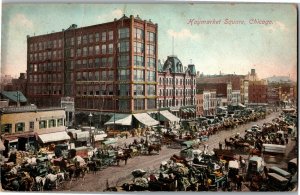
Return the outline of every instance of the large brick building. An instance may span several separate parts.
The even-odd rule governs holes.
[[[157,90],[158,94],[158,105],[157,105],[159,109],[164,108],[168,108],[176,115],[185,118],[195,117],[196,107],[196,74],[195,65],[190,64],[186,67],[183,66],[180,60],[175,56],[173,55],[168,57],[164,64],[159,63],[158,80],[158,86]]]
[[[37,36],[27,37],[27,42],[28,46],[27,51],[28,97],[30,102],[35,104],[40,107],[55,106],[59,106],[61,97],[75,97],[75,108],[77,112],[108,114],[115,113],[135,113],[156,110],[157,61],[157,24],[133,16],[127,17],[124,15],[121,19],[116,19],[112,22],[79,28],[75,25],[71,25],[68,29],[59,32]]]
[[[201,76],[197,78],[197,83],[213,83],[217,84],[226,83],[231,83],[232,85],[232,90],[240,90],[242,83],[245,78],[245,76],[244,75],[226,74],[228,75],[215,75]]]
[[[235,104],[237,103],[236,99],[236,97],[234,103],[232,98],[234,98],[232,93],[234,92],[235,96],[238,94],[239,98],[238,97],[240,103],[244,104],[248,104],[248,94],[249,96],[248,89],[249,82],[244,75],[239,75],[231,74],[223,75],[219,74],[221,75],[213,75],[203,76],[203,75],[197,78],[197,90],[203,91],[204,90],[216,90],[216,94],[218,101],[217,105],[220,106]]]
[[[260,81],[250,81],[249,84],[249,103],[253,104],[267,103],[267,100],[268,86],[266,82],[267,81],[262,80]]]

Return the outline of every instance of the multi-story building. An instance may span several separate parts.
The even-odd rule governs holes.
[[[10,85],[12,82],[13,77],[10,75],[6,75],[0,74],[0,90],[6,90],[3,88],[7,85]]]
[[[231,105],[236,106],[238,106],[241,102],[241,95],[240,90],[233,90],[232,92]]]
[[[271,106],[279,106],[280,104],[280,91],[281,91],[280,87],[272,84],[268,84],[267,93],[267,103]]]
[[[197,84],[200,83],[214,83],[218,84],[225,83],[231,83],[232,85],[232,90],[240,90],[240,87],[242,82],[245,78],[245,76],[243,75],[229,74],[225,74],[227,75],[213,75],[201,76],[197,78]]]
[[[27,87],[27,81],[26,74],[24,73],[20,73],[20,74],[19,78],[15,79],[13,79],[12,78],[11,83],[10,83],[5,86],[4,85],[4,90],[7,91],[18,91],[22,92],[26,97]]]
[[[214,115],[216,114],[217,102],[216,94],[216,90],[207,90],[203,91],[203,111],[205,116],[210,115]]]
[[[196,94],[196,117],[200,117],[204,115],[203,104],[203,93],[201,94]]]
[[[249,101],[249,81],[247,80],[243,80],[243,81],[241,85],[240,91],[241,99],[241,103],[247,105]]]
[[[176,56],[172,55],[167,58],[163,65],[159,63],[158,82],[157,92],[158,97],[157,102],[158,100],[157,108],[168,108],[176,115],[185,118],[195,117],[196,107],[196,74],[195,65],[189,63],[188,67],[184,67],[181,62]]]
[[[258,81],[249,81],[249,103],[252,104],[258,104],[256,105],[262,104],[266,104],[267,102],[267,92],[268,86],[266,81],[262,80]]]
[[[60,101],[62,97],[75,97],[75,108],[76,112],[90,113],[102,115],[116,113],[137,113],[156,110],[157,61],[157,32],[158,28],[157,24],[132,16],[128,17],[124,15],[121,19],[116,19],[112,22],[79,28],[75,25],[71,25],[68,29],[53,33],[37,36],[27,37],[27,52],[28,97],[30,102],[35,104],[40,107],[49,106],[60,106]]]
[[[206,89],[216,89],[217,91],[217,96],[220,100],[223,98],[227,98],[227,105],[231,105],[232,93],[233,90],[239,90],[240,92],[240,102],[243,104],[247,104],[249,100],[249,94],[248,90],[249,82],[246,76],[242,75],[229,74],[225,75],[211,75],[203,76],[203,75],[197,78],[197,85],[201,90],[201,88]],[[226,102],[223,99],[222,102]]]

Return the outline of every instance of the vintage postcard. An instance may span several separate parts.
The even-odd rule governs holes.
[[[1,191],[78,192],[149,192],[166,191],[241,192],[298,191],[298,139],[297,42],[298,6],[294,4],[250,3],[182,3],[175,4],[160,3],[144,4],[82,4],[2,3],[0,108],[1,137],[0,141]]]

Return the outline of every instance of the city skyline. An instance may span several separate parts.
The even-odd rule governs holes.
[[[119,4],[115,5],[101,4],[49,4],[45,5],[39,4],[3,4],[2,23],[2,45],[1,70],[2,74],[15,76],[22,72],[26,72],[27,61],[26,56],[26,36],[41,35],[66,29],[72,24],[76,24],[81,27],[113,21],[115,17],[119,19],[123,14],[138,16],[144,20],[150,20],[158,24],[158,58],[165,61],[168,55],[176,54],[185,67],[192,62],[200,73],[209,74],[217,74],[221,72],[225,74],[247,74],[253,67],[261,79],[275,75],[280,76],[290,76],[295,81],[297,77],[297,11],[295,5],[261,4],[183,4],[179,5],[173,4]]]

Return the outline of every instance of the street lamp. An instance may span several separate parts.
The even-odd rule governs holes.
[[[90,141],[90,145],[92,145],[92,141],[91,130],[91,126],[92,118],[93,116],[91,112],[90,112],[89,116],[88,114],[90,125],[89,133]]]

